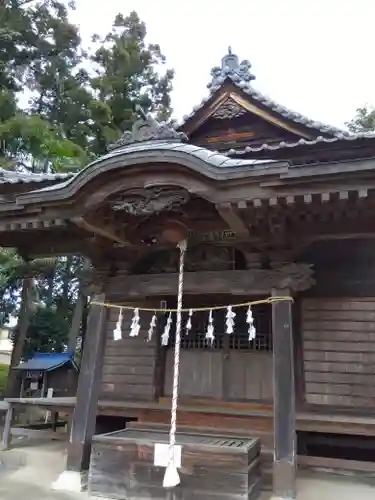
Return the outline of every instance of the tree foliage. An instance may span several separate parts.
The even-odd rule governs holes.
[[[1,0],[0,5],[0,168],[37,172],[54,172],[79,169],[97,156],[106,152],[108,144],[114,142],[124,130],[129,129],[136,118],[133,111],[137,103],[160,119],[168,120],[171,116],[170,99],[174,71],[165,68],[165,58],[159,45],[148,42],[146,26],[134,11],[127,16],[117,14],[108,35],[93,35],[93,48],[89,50],[83,45],[78,27],[70,22],[69,15],[75,4],[56,0]],[[26,345],[27,352],[36,349],[59,350],[64,347],[78,288],[77,270],[83,265],[80,256],[27,262],[17,255],[17,250],[0,249],[0,303],[4,321],[18,310],[20,299],[20,287],[24,276],[35,275],[35,302],[44,305],[33,313]]]
[[[354,133],[363,132],[368,132],[375,131],[375,107],[365,107],[367,106],[356,109],[356,114],[352,120],[346,123],[349,130]]]
[[[66,317],[60,314],[55,309],[46,309],[40,308],[32,315],[25,344],[24,343],[23,355],[26,359],[36,352],[63,352],[68,341],[70,317]]]
[[[104,152],[107,144],[117,139],[121,132],[129,128],[134,120],[134,104],[140,104],[144,110],[155,113],[158,118],[166,120],[170,118],[171,111],[170,104],[170,94],[172,87],[173,71],[168,70],[161,74],[158,70],[166,62],[159,45],[146,43],[146,26],[133,11],[128,17],[118,14],[115,18],[111,32],[103,38],[96,35],[92,39],[98,45],[91,57],[95,70],[95,75],[91,80],[94,93],[100,104],[97,116],[97,127],[94,131],[95,137],[93,148],[94,154],[100,154]]]

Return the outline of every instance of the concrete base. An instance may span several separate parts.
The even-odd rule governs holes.
[[[87,489],[87,474],[73,471],[65,471],[60,474],[58,479],[52,484],[52,489],[56,491],[65,491],[70,492],[79,493]]]

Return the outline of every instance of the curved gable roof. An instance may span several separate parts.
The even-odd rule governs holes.
[[[248,59],[240,62],[237,56],[229,48],[228,53],[221,61],[221,67],[214,67],[211,71],[211,81],[207,86],[210,92],[210,95],[202,99],[201,103],[193,108],[192,112],[188,115],[184,115],[182,123],[178,126],[182,130],[184,130],[185,125],[193,119],[197,113],[204,108],[207,102],[229,82],[252,99],[284,118],[297,124],[309,128],[317,135],[326,134],[332,137],[343,135],[349,135],[349,132],[340,129],[309,118],[299,113],[289,109],[253,88],[251,82],[256,78],[250,71],[251,65]]]

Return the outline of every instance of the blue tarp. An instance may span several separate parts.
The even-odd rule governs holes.
[[[63,366],[69,362],[75,369],[78,369],[73,359],[73,355],[70,353],[35,353],[33,357],[17,366],[15,369],[25,371],[52,371]]]

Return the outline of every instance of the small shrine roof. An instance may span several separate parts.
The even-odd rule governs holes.
[[[78,369],[74,361],[71,353],[35,353],[30,359],[18,365],[13,369],[24,371],[52,371],[65,365],[69,363],[75,368]]]

